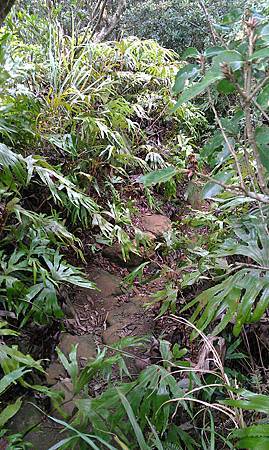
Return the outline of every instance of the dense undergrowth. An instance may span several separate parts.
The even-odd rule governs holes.
[[[267,310],[269,301],[268,255],[268,119],[268,25],[265,10],[247,17],[238,12],[227,17],[216,29],[209,23],[216,45],[202,52],[189,47],[182,58],[153,41],[134,38],[98,43],[86,38],[81,46],[75,34],[67,35],[57,20],[16,12],[13,24],[8,19],[0,34],[0,250],[1,344],[0,351],[2,408],[0,414],[2,442],[9,449],[27,449],[27,434],[14,435],[9,429],[10,420],[19,410],[30,391],[43,400],[49,397],[53,406],[45,411],[65,432],[53,448],[159,449],[232,448],[267,449],[269,445],[269,410],[267,374],[268,368]],[[96,358],[79,367],[74,347],[68,358],[58,349],[58,357],[72,382],[76,411],[70,418],[63,409],[63,395],[47,386],[43,380],[47,362],[39,358],[50,358],[49,351],[35,359],[20,346],[20,335],[28,329],[46,332],[64,327],[64,286],[94,289],[94,284],[82,268],[105,247],[120,243],[123,260],[128,261],[131,255],[143,255],[145,261],[126,277],[130,285],[146,276],[147,252],[150,238],[135,225],[143,208],[156,212],[172,211],[173,228],[156,243],[155,277],[167,276],[165,287],[154,295],[152,302],[159,305],[158,314],[164,328],[174,325],[188,335],[186,343],[157,336],[158,357],[134,379],[129,374],[123,355],[128,356],[128,349],[146,342],[141,338],[126,338],[110,348],[100,348]],[[92,396],[88,386],[101,378],[107,381],[101,395]],[[122,376],[114,379],[115,367]]]

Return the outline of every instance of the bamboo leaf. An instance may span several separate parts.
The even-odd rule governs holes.
[[[23,376],[27,373],[31,372],[31,369],[20,368],[18,369],[17,369],[4,376],[0,381],[0,394],[1,394],[14,383]]]
[[[129,419],[132,426],[138,442],[140,450],[149,450],[150,448],[146,443],[141,429],[136,419],[130,404],[125,396],[118,390],[118,393],[121,401],[125,409]]]
[[[22,399],[18,398],[15,403],[10,404],[7,406],[5,408],[0,414],[0,429],[18,412],[21,407],[22,403]]]

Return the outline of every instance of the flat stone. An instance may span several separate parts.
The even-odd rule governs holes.
[[[119,324],[116,323],[108,328],[108,329],[104,331],[102,337],[103,343],[107,345],[111,345],[117,342],[123,337],[123,333],[122,332],[123,328],[129,324],[129,321],[125,321],[127,322]]]
[[[18,412],[9,422],[8,428],[14,433],[23,433],[35,425],[39,423],[44,416],[43,415],[38,408],[33,405],[36,404],[36,400],[33,398],[28,398],[23,404]]]
[[[98,268],[89,273],[89,277],[95,282],[97,287],[100,291],[100,293],[96,295],[101,295],[103,299],[112,296],[116,296],[122,294],[121,285],[121,281],[123,280],[119,277],[104,270],[100,268]]]
[[[46,381],[48,385],[54,385],[58,381],[61,379],[65,378],[67,374],[63,366],[60,362],[56,361],[52,363],[51,363],[47,370],[46,371]]]
[[[149,319],[144,321],[143,316],[141,316],[142,312],[140,311],[139,317],[135,317],[135,315],[131,316],[127,319],[121,322],[115,323],[103,332],[102,338],[105,345],[111,345],[115,343],[121,339],[121,338],[133,336],[140,337],[151,334],[154,327],[153,321]]]
[[[32,449],[45,450],[49,449],[55,445],[60,441],[68,437],[68,431],[63,431],[63,427],[61,427],[54,422],[48,419],[44,419],[46,420],[40,424],[40,426],[29,433],[25,436],[25,440],[32,444]]]
[[[37,401],[33,398],[29,398],[28,401],[24,402],[21,408],[18,412],[9,422],[7,427],[11,433],[25,433],[29,428],[31,431],[25,435],[24,440],[31,443],[33,449],[43,450],[47,450],[52,447],[62,439],[66,438],[69,434],[66,432],[60,433],[63,427],[59,428],[59,426],[45,417],[33,404]],[[39,424],[35,428],[31,429],[35,424]]]
[[[114,297],[108,297],[103,300],[102,304],[103,306],[106,311],[109,311],[118,307],[118,298],[113,296]]]
[[[78,396],[74,397],[73,390],[73,386],[71,380],[68,378],[65,379],[57,382],[52,388],[54,390],[63,392],[64,394],[63,404],[61,405],[60,410],[58,408],[58,414],[53,413],[59,417],[63,416],[60,413],[63,412],[63,415],[68,416],[68,417],[72,416],[75,406],[75,400],[78,399]],[[52,398],[52,403],[53,409],[56,405],[53,399]]]
[[[79,360],[80,365],[83,367],[88,360],[95,358],[96,354],[96,345],[92,335],[87,335],[87,334],[80,336],[74,335],[67,333],[62,333],[61,336],[60,341],[58,346],[63,353],[68,357],[68,356],[72,349],[72,346],[78,345],[77,352],[77,356]]]
[[[126,261],[124,259],[122,254],[121,247],[119,243],[116,243],[111,246],[104,248],[103,253],[103,255],[107,258],[123,267],[132,267],[140,265],[143,261],[143,257],[142,256],[132,252],[130,252],[129,257]]]
[[[142,309],[140,308],[147,303],[152,302],[153,300],[149,295],[145,294],[140,294],[131,298],[130,301],[132,303],[135,305],[139,305],[141,307],[138,309]]]
[[[172,224],[171,220],[167,217],[163,215],[155,214],[151,214],[149,215],[145,215],[141,217],[140,223],[142,227],[145,232],[150,233],[157,237],[161,236],[172,228]]]
[[[119,326],[123,323],[130,322],[132,316],[137,314],[141,314],[142,310],[141,306],[137,301],[136,303],[132,302],[127,302],[120,306],[115,308],[110,311],[109,312],[107,316],[107,323],[110,325],[119,324]]]

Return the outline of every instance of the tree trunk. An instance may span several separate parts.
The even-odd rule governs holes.
[[[1,27],[7,15],[10,11],[15,2],[15,0],[0,0],[0,27]]]
[[[117,8],[115,12],[111,18],[108,24],[104,26],[103,27],[95,36],[94,40],[97,42],[101,42],[105,40],[114,30],[117,26],[119,22],[121,17],[127,6],[127,0],[118,0],[118,4]]]

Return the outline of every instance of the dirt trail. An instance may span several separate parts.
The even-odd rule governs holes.
[[[137,259],[136,255],[126,269],[119,246],[115,246],[104,251],[105,256],[98,259],[86,269],[89,279],[95,282],[97,290],[78,288],[66,292],[65,329],[60,335],[58,346],[67,357],[73,346],[78,344],[77,356],[81,368],[85,365],[86,361],[95,357],[98,347],[110,346],[125,337],[146,337],[154,339],[156,311],[155,307],[145,308],[145,304],[152,301],[151,294],[163,288],[166,282],[165,278],[156,278],[145,285],[133,287],[128,290],[123,282],[124,278],[130,271],[130,265],[136,265],[141,263],[142,259]],[[24,432],[39,423],[38,427],[27,434],[27,438],[36,450],[46,450],[62,438],[56,424],[44,418],[38,409],[32,406],[37,400],[31,397],[26,400],[21,410],[14,418],[10,427],[14,432]],[[70,417],[73,413],[75,406],[72,396],[72,385],[62,365],[54,353],[46,372],[46,384],[57,390],[63,391],[65,395],[64,410]],[[142,230],[154,241],[171,228],[171,222],[166,216],[151,214],[146,214],[139,224]],[[131,376],[135,376],[150,362],[149,355],[149,346],[143,347],[139,346],[127,351],[132,354],[127,363]],[[102,384],[97,383],[95,394],[102,392]]]

